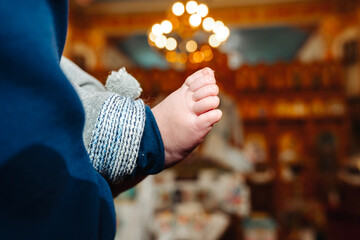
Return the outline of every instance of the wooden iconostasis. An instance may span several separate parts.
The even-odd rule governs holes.
[[[212,66],[222,94],[229,96],[235,103],[241,116],[239,124],[243,126],[245,137],[245,144],[256,142],[264,152],[265,160],[276,172],[281,196],[291,194],[292,188],[285,188],[280,186],[290,184],[295,176],[291,168],[298,167],[304,172],[301,176],[302,185],[301,189],[303,196],[321,195],[322,179],[327,176],[335,177],[335,172],[346,161],[350,128],[350,122],[344,88],[343,70],[341,64],[334,62],[308,64],[294,63],[279,63],[272,65],[259,64],[255,66],[245,65],[233,71],[221,64]],[[130,73],[141,82],[143,90],[142,96],[148,104],[152,105],[179,87],[183,82],[196,68],[185,71],[128,69]],[[323,198],[327,196],[318,196]]]

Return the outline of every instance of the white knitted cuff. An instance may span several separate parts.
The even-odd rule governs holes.
[[[123,97],[113,93],[105,102],[101,110],[94,129],[89,147],[89,153],[90,159],[95,169],[111,183],[115,183],[120,181],[126,176],[132,174],[135,168],[145,123],[145,107],[142,100],[133,100],[128,97]]]

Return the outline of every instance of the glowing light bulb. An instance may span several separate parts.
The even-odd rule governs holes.
[[[154,32],[150,32],[149,37],[150,41],[155,42],[156,38],[156,36],[152,33]]]
[[[158,37],[157,37],[155,41],[155,45],[159,48],[161,49],[165,47],[167,42],[167,38],[163,35],[162,35]]]
[[[207,61],[211,61],[213,58],[213,54],[210,48],[208,49],[207,49],[203,51],[202,51],[204,56],[204,60]]]
[[[189,62],[193,64],[195,64],[194,58],[194,54],[193,53],[189,55]]]
[[[163,33],[162,29],[160,24],[154,24],[152,28],[152,32],[154,35],[154,36],[158,37],[162,35]]]
[[[198,51],[197,51],[193,54],[193,58],[196,64],[197,63],[202,63],[200,62],[204,61],[204,56],[202,52]]]
[[[176,52],[168,52],[167,51],[166,56],[167,61],[172,62],[172,63],[176,62],[177,58],[177,56]]]
[[[203,24],[202,25],[204,30],[209,32],[213,30],[214,25],[215,21],[213,18],[209,17],[208,17],[203,20]]]
[[[230,31],[228,27],[224,26],[223,27],[218,29],[215,34],[217,39],[221,42],[227,41],[226,40],[229,36],[230,35]]]
[[[209,11],[208,7],[204,4],[200,4],[198,7],[197,13],[202,17],[203,17],[203,18],[207,16]]]
[[[172,7],[172,12],[173,10],[174,15],[179,16],[180,16],[185,12],[185,8],[183,4],[181,2],[178,2],[174,3]]]
[[[194,14],[190,16],[189,21],[190,25],[193,27],[197,27],[201,24],[201,20],[202,20],[200,16],[201,15],[195,14]]]
[[[173,38],[168,38],[166,44],[166,46],[165,46],[167,50],[172,51],[176,49],[177,45],[177,43],[175,39]]]
[[[213,56],[212,50],[211,50],[210,46],[206,45],[205,45],[201,47],[201,52],[203,53],[204,59],[205,61],[209,61],[212,60]]]
[[[198,5],[196,1],[191,1],[187,2],[186,6],[186,10],[189,14],[193,14],[197,12],[198,8]]]
[[[172,23],[170,21],[166,20],[164,20],[161,24],[161,28],[163,33],[167,34],[171,32],[173,28]]]
[[[224,23],[221,21],[217,21],[214,23],[213,32],[215,33],[220,30],[220,29],[224,27]]]
[[[193,40],[191,40],[187,42],[186,45],[186,50],[189,52],[193,52],[197,50],[197,43]]]
[[[228,37],[230,36],[230,29],[229,28],[225,26],[224,32],[225,36],[225,40],[229,38]]]
[[[219,46],[220,46],[221,43],[217,38],[215,34],[212,34],[209,38],[209,43],[211,47],[216,48]]]

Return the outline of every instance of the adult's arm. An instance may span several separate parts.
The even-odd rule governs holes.
[[[1,239],[113,239],[115,234],[115,216],[112,195],[108,184],[104,178],[94,170],[83,143],[82,136],[85,117],[80,99],[60,68],[59,63],[65,39],[67,16],[67,0],[5,0],[0,2],[0,133],[0,229]]]

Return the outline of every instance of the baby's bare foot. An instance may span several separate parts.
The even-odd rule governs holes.
[[[195,148],[200,144],[211,129],[213,124],[219,121],[223,113],[218,109],[219,101],[218,94],[219,90],[215,80],[213,71],[207,67],[198,71],[186,79],[185,83],[177,90],[171,94],[160,103],[152,109],[155,118],[161,134],[165,149],[165,168],[169,167],[177,163],[183,159]]]

